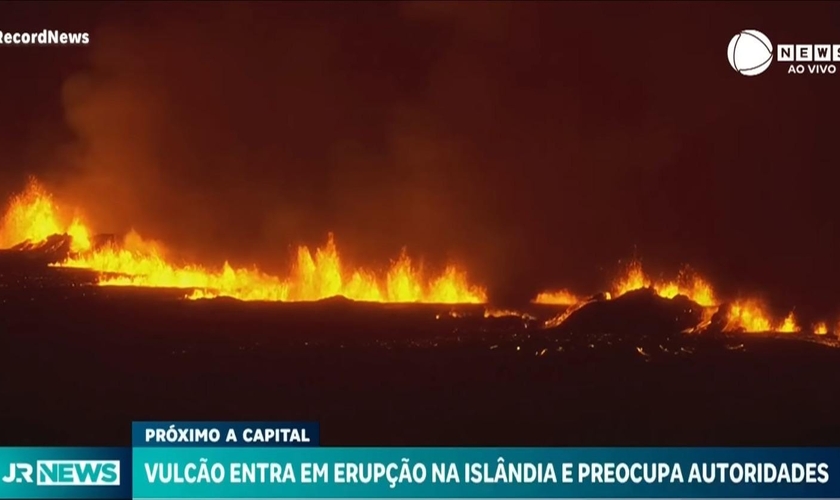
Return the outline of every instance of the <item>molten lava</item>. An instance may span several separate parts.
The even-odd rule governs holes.
[[[772,326],[764,307],[759,301],[754,300],[738,301],[730,306],[728,318],[728,323],[726,329],[730,331],[741,330],[748,332],[766,332],[772,330]]]
[[[791,312],[786,316],[781,325],[777,329],[778,332],[785,333],[795,333],[801,330],[796,321],[794,314]]]
[[[66,234],[72,237],[72,254],[57,266],[89,269],[102,273],[99,285],[180,288],[194,289],[189,298],[231,297],[243,300],[288,301],[310,301],[339,296],[361,301],[447,303],[486,303],[485,289],[469,284],[465,272],[453,266],[446,267],[442,274],[430,277],[403,252],[383,276],[361,269],[349,270],[343,264],[331,234],[325,246],[312,252],[304,246],[298,249],[295,264],[288,277],[282,278],[264,273],[257,269],[235,268],[226,263],[219,269],[209,269],[198,265],[174,263],[166,257],[162,244],[144,240],[133,231],[119,244],[112,243],[99,248],[92,248],[91,232],[77,216],[64,224],[53,198],[35,181],[31,181],[24,193],[13,198],[0,229],[0,247],[9,247],[23,242],[40,243],[53,234]]]
[[[766,312],[766,308],[760,301],[753,299],[738,301],[731,305],[729,312],[727,330],[734,331],[741,330],[749,333],[758,332],[797,333],[801,331],[796,319],[794,313],[790,312],[784,319],[779,322],[775,323],[770,319],[772,317]]]
[[[0,225],[0,248],[8,248],[23,242],[30,242],[34,244],[43,242],[49,237],[56,234],[69,234],[73,240],[72,251],[77,252],[86,250],[90,248],[90,236],[87,229],[78,216],[71,218],[69,223],[63,225],[58,208],[55,204],[51,195],[44,189],[42,185],[33,179],[28,185],[25,191],[13,197]]]
[[[287,277],[271,275],[254,268],[235,268],[226,262],[218,269],[176,262],[168,257],[161,244],[143,239],[132,231],[121,241],[98,246],[93,244],[92,232],[78,213],[69,214],[59,209],[51,195],[34,179],[21,194],[13,197],[0,224],[0,248],[9,248],[25,242],[35,246],[45,242],[50,236],[64,234],[70,236],[70,254],[55,266],[89,269],[99,273],[99,285],[180,288],[192,290],[187,297],[192,299],[230,297],[242,300],[288,301],[310,301],[339,296],[362,301],[411,303],[486,303],[486,290],[470,283],[465,272],[454,266],[446,267],[442,274],[430,276],[403,251],[386,272],[378,273],[360,268],[352,269],[344,264],[331,233],[324,247],[312,251],[306,247],[299,248]],[[639,262],[632,262],[622,277],[615,281],[612,293],[602,294],[603,301],[643,288],[649,288],[661,297],[671,299],[679,295],[685,296],[704,308],[703,315],[707,323],[721,304],[710,284],[695,273],[684,269],[674,281],[654,281],[645,274]],[[727,304],[724,331],[795,333],[801,330],[792,312],[775,323],[760,300],[746,299]],[[533,303],[569,306],[570,313],[586,302],[566,289],[539,293]],[[527,316],[513,311],[487,310],[485,315],[490,317]],[[829,333],[825,323],[817,323],[811,330],[818,335]]]
[[[188,298],[232,297],[242,300],[288,301],[310,301],[337,296],[362,301],[385,302],[481,303],[486,301],[485,290],[469,285],[465,273],[450,265],[440,276],[425,280],[421,269],[415,267],[405,253],[394,263],[382,280],[372,272],[359,269],[348,271],[343,265],[331,234],[324,248],[316,249],[314,253],[304,246],[298,249],[296,262],[288,277],[284,279],[261,272],[257,269],[234,268],[226,262],[220,270],[211,270],[195,265],[175,266],[166,259],[158,246],[145,242],[135,233],[130,233],[121,245],[108,245],[96,251],[83,253],[64,262],[61,266],[91,269],[117,276],[105,277],[100,281],[101,285],[150,287],[191,288],[195,290]]]
[[[685,296],[704,307],[712,307],[718,305],[712,287],[689,269],[682,270],[676,281],[654,282],[643,273],[641,262],[633,261],[628,266],[625,276],[617,280],[614,286],[614,296],[618,297],[630,291],[646,288],[653,288],[656,293],[664,298],[673,298],[679,295]]]
[[[532,303],[538,304],[557,305],[563,305],[568,306],[576,304],[580,299],[569,291],[564,289],[565,290],[550,291],[539,293]]]
[[[491,309],[489,308],[484,310],[484,318],[511,318],[516,317],[528,321],[533,321],[537,319],[533,316],[522,312],[506,309]]]
[[[606,300],[619,297],[629,292],[645,288],[651,289],[661,297],[671,299],[679,295],[685,296],[704,308],[703,316],[705,325],[710,323],[711,318],[721,305],[711,285],[691,270],[685,268],[674,281],[655,281],[645,274],[641,262],[633,261],[627,267],[625,273],[614,282],[612,294],[608,293],[604,295]],[[729,305],[726,317],[725,331],[796,333],[801,330],[792,311],[781,322],[775,323],[760,300],[748,299],[735,302]],[[551,302],[554,292],[545,292],[538,295],[534,302],[567,305],[581,304],[580,301],[569,303],[565,299],[571,300],[574,296],[567,292],[561,292],[557,301]],[[824,330],[815,328],[815,332]]]

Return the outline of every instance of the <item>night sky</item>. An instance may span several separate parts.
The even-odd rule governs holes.
[[[90,47],[0,46],[0,195],[20,189],[28,175],[37,175],[67,204],[81,206],[97,231],[119,233],[132,228],[208,265],[223,259],[284,271],[293,245],[321,245],[332,230],[346,260],[372,267],[398,255],[401,246],[430,263],[459,262],[500,301],[527,300],[542,288],[561,287],[592,293],[607,285],[622,260],[639,257],[654,276],[691,264],[726,294],[761,292],[778,308],[814,309],[833,318],[840,314],[840,210],[836,154],[840,75],[787,75],[787,64],[775,63],[761,76],[742,77],[728,65],[726,51],[730,38],[743,29],[760,29],[774,43],[840,43],[840,3],[781,3],[383,3],[71,3],[4,3],[0,8],[0,31],[37,31],[48,29],[91,32]]]

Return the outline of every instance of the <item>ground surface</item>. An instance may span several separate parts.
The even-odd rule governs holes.
[[[180,292],[84,287],[88,275],[25,271],[5,271],[0,288],[0,442],[4,445],[128,445],[131,420],[318,420],[321,424],[323,445],[583,445],[840,445],[840,349],[803,341],[746,336],[722,338],[652,335],[643,331],[628,335],[546,333],[515,319],[483,318],[483,307],[458,308],[463,317],[451,317],[447,306],[387,306],[331,301],[314,304],[268,304],[178,300]]]

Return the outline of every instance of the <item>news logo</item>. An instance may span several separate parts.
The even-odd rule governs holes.
[[[744,30],[732,37],[728,46],[727,54],[730,66],[736,71],[745,76],[754,76],[762,73],[769,67],[773,57],[773,51],[772,44],[766,35],[756,30],[749,29]]]
[[[30,463],[10,463],[8,474],[1,478],[4,483],[34,483],[38,486],[120,486],[120,460],[37,460],[34,466]]]
[[[787,74],[835,75],[837,71],[836,63],[840,63],[840,44],[814,43],[805,44],[777,44],[777,54],[775,59],[779,63],[788,63]],[[742,31],[731,38],[727,50],[727,55],[730,66],[737,72],[744,76],[755,76],[765,72],[774,60],[773,45],[768,37],[758,30],[749,29]]]

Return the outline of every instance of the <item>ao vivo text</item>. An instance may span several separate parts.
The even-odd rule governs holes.
[[[29,463],[10,463],[8,474],[1,478],[4,483],[34,483],[40,486],[120,486],[120,461],[116,460],[38,460],[35,464]]]
[[[806,65],[800,64],[791,64],[788,69],[788,74],[805,74],[806,72],[809,74],[835,74],[837,70],[836,66],[832,64],[810,64]]]

